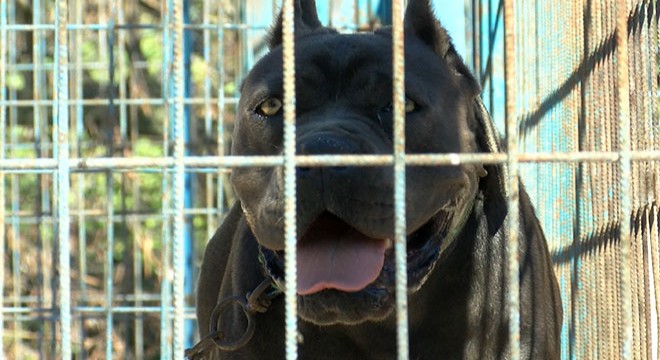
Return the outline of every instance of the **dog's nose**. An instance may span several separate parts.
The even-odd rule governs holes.
[[[298,148],[300,154],[309,155],[324,155],[347,154],[354,154],[359,152],[359,145],[347,138],[336,135],[327,135],[322,134],[306,139],[300,139],[302,140]]]
[[[353,154],[359,153],[359,145],[345,138],[334,135],[330,136],[326,135],[318,135],[311,138],[305,139],[299,143],[298,150],[298,154],[303,155],[330,155]],[[342,171],[347,168],[344,166],[335,166],[330,168],[333,171]],[[311,167],[300,167],[299,170],[302,174],[310,171]]]

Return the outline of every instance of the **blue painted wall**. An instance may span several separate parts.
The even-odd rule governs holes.
[[[464,57],[468,57],[467,46],[466,9],[464,1],[448,0],[432,0],[433,6],[438,17],[449,32],[459,53]],[[316,2],[319,15],[322,22],[349,31],[355,27],[355,0],[327,0]],[[281,1],[277,1],[277,9],[273,9],[273,0],[247,0],[242,11],[244,22],[259,28],[267,28],[273,23],[273,14],[278,11]],[[387,24],[391,22],[391,0],[357,0],[359,26],[364,26],[370,23],[369,14],[378,19],[380,23]],[[259,44],[263,44],[261,40],[265,34],[264,30],[247,30],[247,39],[245,44],[255,46],[255,54],[247,54],[245,65],[248,69],[264,50]]]

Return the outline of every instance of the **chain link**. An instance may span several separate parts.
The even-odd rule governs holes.
[[[209,334],[192,347],[185,351],[185,358],[189,360],[198,360],[202,359],[217,347],[221,350],[226,351],[235,351],[243,347],[250,341],[254,334],[256,325],[254,319],[255,313],[265,313],[271,305],[273,299],[277,297],[281,292],[273,283],[272,278],[267,277],[252,291],[247,293],[244,297],[238,296],[233,296],[225,298],[218,303],[212,312],[209,325]],[[221,323],[220,318],[225,309],[233,305],[238,305],[241,309],[247,322],[247,326],[241,336],[235,340],[229,340],[221,330]]]

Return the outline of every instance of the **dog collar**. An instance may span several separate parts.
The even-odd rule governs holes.
[[[272,301],[282,293],[276,285],[272,277],[267,276],[255,289],[247,293],[244,297],[238,296],[230,296],[223,299],[217,303],[211,315],[209,326],[209,334],[190,349],[185,349],[185,359],[192,360],[202,359],[216,347],[224,351],[235,351],[245,346],[252,338],[254,334],[256,325],[254,319],[255,313],[265,313],[270,306]],[[236,305],[240,307],[245,317],[247,325],[242,335],[236,340],[227,339],[221,328],[221,316],[225,308]]]

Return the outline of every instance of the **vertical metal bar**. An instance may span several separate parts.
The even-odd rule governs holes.
[[[23,287],[22,280],[21,262],[22,256],[20,217],[18,214],[20,208],[19,201],[19,185],[20,177],[16,174],[11,174],[9,188],[11,195],[11,209],[13,213],[11,217],[11,245],[12,278],[13,288],[12,295],[14,299],[13,304],[14,307],[20,307],[21,305]],[[19,142],[18,137],[18,118],[17,111],[13,111],[9,107],[8,112],[9,143],[14,149]],[[20,357],[20,349],[23,344],[23,340],[19,335],[23,330],[23,325],[19,318],[14,318],[12,335],[13,347],[12,352],[14,357]],[[18,50],[14,47],[8,47],[7,60],[8,67],[17,64]],[[15,1],[8,3],[8,23],[12,24],[16,24],[16,18]],[[13,87],[7,90],[7,97],[10,103],[17,100],[17,90]],[[7,42],[15,45],[17,35],[14,30],[8,34]],[[40,341],[43,336],[44,331],[40,329]]]
[[[38,157],[46,157],[50,153],[53,157],[54,150],[49,149],[48,125],[48,110],[40,105],[36,104],[37,101],[48,99],[47,82],[47,72],[44,65],[44,60],[47,49],[47,40],[42,31],[35,31],[33,35],[34,68],[33,83],[34,116],[36,151]],[[37,272],[43,273],[46,254],[45,240],[50,234],[43,220],[43,215],[53,211],[51,202],[51,192],[56,192],[55,187],[51,190],[48,178],[55,175],[51,173],[47,175],[43,174],[38,175],[39,192],[38,197],[40,201],[38,212],[37,231],[37,239],[36,243],[41,252],[37,261]],[[43,308],[45,299],[46,287],[49,275],[45,274],[37,279],[37,297],[36,308]],[[40,25],[44,20],[44,10],[46,6],[42,0],[34,0],[33,5],[33,25]],[[39,356],[45,356],[44,343],[45,326],[41,326],[38,331],[37,339]],[[37,322],[43,323],[45,318],[41,311],[37,316]],[[53,223],[52,234],[56,232],[56,224]],[[52,110],[56,114],[54,106]]]
[[[105,292],[105,318],[106,322],[105,333],[105,356],[107,359],[112,358],[113,348],[114,316],[112,311],[113,307],[114,286],[113,282],[114,268],[114,241],[115,237],[114,230],[114,179],[112,170],[105,171],[106,183],[106,246],[104,272]],[[108,81],[109,87],[109,99],[110,103],[108,108],[110,126],[107,127],[107,156],[111,157],[114,156],[114,144],[115,138],[114,132],[116,111],[114,102],[115,94],[114,85],[115,63],[115,31],[114,27],[115,21],[115,7],[113,2],[113,5],[104,6],[101,13],[105,14],[107,10],[107,6],[111,6],[110,14],[105,16],[108,22],[108,28],[106,31],[106,39],[109,63],[108,67],[109,71]]]
[[[405,104],[406,100],[405,89],[404,25],[403,20],[403,13],[404,9],[403,0],[392,0],[392,7],[393,85],[394,125],[394,179],[395,187],[394,192],[395,262],[396,269],[395,276],[395,285],[397,320],[397,340],[398,360],[408,359],[409,351],[407,285],[407,268],[405,187],[406,189],[405,174]]]
[[[506,130],[507,146],[508,188],[507,245],[507,261],[508,265],[507,274],[507,305],[509,320],[509,343],[510,359],[515,360],[520,359],[520,327],[519,304],[519,256],[518,252],[519,212],[519,186],[518,179],[519,169],[517,156],[518,152],[516,77],[515,42],[514,0],[504,0],[505,61]]]
[[[133,289],[135,296],[134,306],[139,308],[144,306],[143,298],[144,294],[143,253],[145,247],[140,245],[149,240],[145,239],[141,222],[136,219],[127,224],[127,229],[132,229],[133,269]],[[122,29],[119,35],[120,53],[120,80],[122,85],[120,89],[120,100],[128,97],[128,89],[137,87],[135,76],[125,75],[125,71],[138,71],[135,63],[133,54],[128,54],[130,62],[129,69],[125,70],[124,51],[127,42],[125,33]],[[133,106],[128,108],[122,103],[121,116],[127,127],[131,127],[130,136],[126,133],[122,132],[123,139],[129,141],[132,153],[137,152],[139,135],[137,107]],[[135,359],[141,359],[145,358],[144,331],[144,314],[139,313],[134,316],[133,326],[134,335]],[[134,202],[134,210],[139,213],[143,210],[143,203],[140,195],[141,183],[141,178],[137,173],[133,173],[134,181],[130,181],[132,189],[131,191]],[[117,17],[120,24],[126,23],[126,10],[131,15],[135,15],[137,3],[131,2],[123,6],[119,6]],[[122,174],[122,182],[125,182],[130,174]],[[122,212],[127,212],[126,206],[123,206]]]
[[[630,101],[628,37],[628,13],[627,0],[618,0],[616,4],[616,45],[617,95],[619,144],[620,188],[621,204],[619,216],[620,232],[620,281],[619,285],[621,297],[620,302],[622,316],[621,320],[622,342],[621,354],[622,359],[632,359],[632,353],[633,338],[632,325],[631,272],[630,266],[631,258],[630,220],[631,216],[631,169],[630,138]]]
[[[78,265],[79,279],[78,283],[79,289],[79,302],[82,306],[87,305],[88,295],[87,280],[87,246],[85,208],[85,174],[78,174],[76,183],[77,191],[77,208],[79,212],[77,217],[78,227]],[[76,70],[75,74],[76,82],[76,99],[84,99],[84,92],[83,51],[82,46],[77,46],[75,57]],[[76,154],[79,158],[83,156],[84,112],[83,104],[79,102],[76,106]],[[76,23],[83,24],[83,0],[77,0],[75,3],[75,11]],[[85,316],[81,313],[78,325],[78,330],[80,339],[85,339],[86,332],[85,325]],[[83,44],[84,40],[83,31],[76,32],[76,44]],[[35,79],[39,77],[35,70]]]
[[[580,337],[579,325],[576,320],[577,314],[586,308],[585,297],[581,295],[586,291],[592,292],[596,289],[597,279],[587,282],[587,286],[583,285],[582,268],[595,261],[591,256],[583,255],[585,248],[583,240],[590,234],[590,227],[592,222],[587,220],[593,212],[592,203],[589,199],[590,189],[588,185],[590,179],[589,164],[577,164],[576,169],[576,174],[573,192],[576,194],[574,205],[575,209],[575,222],[573,226],[573,239],[567,239],[571,244],[569,257],[573,259],[571,265],[568,269],[571,287],[567,293],[563,294],[568,306],[564,305],[566,313],[562,328],[562,358],[576,360],[578,349],[577,342]],[[590,135],[587,130],[588,125],[593,112],[590,104],[587,100],[592,89],[590,76],[583,72],[580,76],[582,77],[582,83],[580,88],[579,111],[577,126],[577,151],[588,151],[590,146]],[[592,33],[593,20],[591,18],[591,0],[586,0],[584,4],[578,5],[581,9],[578,19],[580,26],[576,29],[581,35],[581,54],[578,60],[580,63],[590,55],[590,37]],[[591,317],[593,323],[598,323],[600,314],[596,310]],[[537,44],[541,43],[542,39],[537,35]]]
[[[106,324],[105,331],[105,355],[106,359],[111,359],[113,351],[114,314],[112,310],[113,308],[114,286],[113,282],[114,274],[114,242],[115,236],[114,229],[115,225],[114,220],[114,181],[112,169],[105,172],[106,184],[106,246],[104,270],[105,294],[105,320]],[[113,1],[113,5],[107,5],[102,7],[101,14],[104,14],[108,24],[108,28],[105,32],[105,38],[102,44],[107,44],[109,67],[108,79],[109,89],[109,99],[108,118],[109,126],[106,127],[107,135],[107,156],[111,157],[114,156],[114,130],[116,118],[114,81],[115,31],[115,9]],[[109,17],[106,13],[108,6],[111,6]]]
[[[245,56],[242,60],[243,69],[244,69],[246,73],[251,69],[255,62],[255,48],[253,38],[254,31],[247,25],[242,32],[242,43],[244,47],[245,52],[244,53]],[[241,24],[250,24],[253,19],[250,15],[251,15],[250,8],[247,1],[241,1],[242,9],[242,13]]]
[[[19,210],[20,210],[19,187],[20,177],[16,174],[12,174],[10,183],[11,199],[11,209],[12,213],[11,220],[11,237],[12,241],[11,246],[12,272],[14,307],[20,307],[23,288],[21,280],[22,275],[21,266],[21,261],[22,257],[21,250],[21,232]],[[20,348],[23,341],[19,335],[23,331],[22,322],[15,318],[13,324],[14,328],[12,341],[14,342],[13,353],[16,358],[20,356]],[[19,142],[17,134],[18,126],[16,111],[9,111],[9,144],[15,147]],[[16,64],[16,51],[10,48],[8,54],[9,59],[8,64]],[[16,100],[16,90],[12,89],[8,91],[8,97],[10,102]],[[7,41],[11,42],[15,39],[15,34],[10,34]],[[10,22],[15,24],[15,17],[10,15]],[[43,335],[43,330],[41,330],[39,335]]]
[[[173,13],[171,25],[173,30],[172,42],[173,56],[172,60],[173,76],[173,87],[171,96],[173,103],[173,110],[171,122],[173,123],[173,152],[174,164],[172,211],[173,219],[173,295],[174,315],[173,338],[173,356],[178,359],[183,355],[185,338],[184,319],[185,298],[184,293],[184,269],[185,265],[184,242],[184,166],[183,162],[184,156],[184,77],[183,38],[184,0],[171,0]]]
[[[480,74],[482,73],[481,64],[481,36],[481,0],[472,0],[472,29],[473,33],[472,40],[473,44],[472,49],[472,63],[474,72],[477,77],[477,81],[482,82]]]
[[[81,265],[86,253],[84,227],[84,220],[83,210],[85,206],[84,201],[84,175],[78,173],[75,183],[72,176],[72,182],[71,186],[76,188],[75,204],[78,211],[77,219],[78,260],[78,282],[80,303],[84,305],[84,298],[86,291],[85,272],[81,271]],[[83,71],[82,46],[78,46],[75,50],[73,62],[72,81],[76,82],[72,89],[74,99],[83,99]],[[83,118],[83,103],[76,104],[75,111],[72,121],[75,121],[75,129],[76,141],[72,143],[71,150],[77,157],[81,157],[82,148]],[[83,17],[82,0],[75,0],[72,5],[72,15],[74,23],[79,24],[83,24],[82,15]],[[84,316],[80,315],[80,321],[76,322],[73,326],[77,328],[79,338],[84,339],[85,332],[84,327]],[[73,36],[73,42],[77,44],[82,44],[84,40],[83,31],[76,31]]]
[[[172,324],[170,314],[171,307],[170,306],[172,294],[171,283],[171,273],[172,271],[170,263],[171,255],[171,237],[169,209],[171,199],[170,192],[171,187],[169,177],[169,172],[165,169],[162,170],[162,183],[161,187],[164,193],[162,204],[162,258],[163,268],[160,293],[161,297],[160,310],[160,349],[161,359],[172,359],[172,350],[171,346],[172,334],[171,328]],[[163,148],[167,149],[168,143],[166,141]],[[166,130],[165,137],[168,136]]]
[[[183,305],[185,310],[186,303],[185,299],[194,297],[193,274],[193,262],[192,257],[194,252],[193,237],[193,217],[186,218],[185,214],[183,220],[183,235],[184,249],[182,266],[178,271],[184,272],[183,284],[184,288]],[[193,46],[193,38],[189,30],[184,30],[181,39],[183,51],[181,55],[182,59],[183,68],[182,72],[183,76],[181,94],[184,99],[190,97],[191,79],[191,54]],[[191,139],[191,110],[190,105],[186,105],[183,109],[183,122],[181,131],[183,135],[182,145],[183,151],[182,158],[190,154],[190,150],[186,149],[186,144],[190,143]],[[183,215],[187,209],[191,209],[193,205],[194,191],[192,174],[184,172],[183,179],[184,186],[183,201]],[[191,320],[184,320],[184,345],[186,348],[192,346],[194,341],[195,335],[193,324]],[[190,0],[183,0],[182,23],[190,24]]]
[[[133,265],[133,278],[134,284],[133,289],[136,297],[135,306],[139,308],[144,306],[143,298],[144,294],[144,279],[143,268],[144,265],[143,254],[145,247],[140,246],[147,241],[152,241],[143,236],[143,229],[140,220],[136,219],[130,222],[133,231],[132,238],[132,246],[134,254]],[[134,341],[135,347],[135,359],[142,359],[145,357],[144,350],[144,314],[136,314],[134,320],[134,327],[135,337]],[[135,178],[132,182],[132,196],[135,202],[135,211],[139,213],[143,208],[140,192],[141,184],[139,175],[134,172]],[[131,106],[131,131],[130,142],[132,149],[136,149],[138,136],[137,115],[136,108]]]
[[[286,306],[285,317],[285,324],[286,334],[285,338],[286,360],[297,360],[298,341],[297,318],[297,235],[296,212],[296,172],[294,160],[296,141],[295,127],[296,111],[294,32],[294,0],[283,0],[283,54],[284,118],[284,162],[285,228],[285,302]]]
[[[69,120],[68,107],[68,34],[67,30],[68,0],[58,0],[56,8],[56,41],[55,62],[57,67],[54,98],[56,109],[53,120],[57,143],[57,153],[58,165],[57,169],[58,199],[58,234],[59,250],[58,267],[59,289],[59,302],[61,358],[65,360],[72,358],[71,345],[71,302],[70,241],[69,237],[70,219],[68,198],[70,190],[68,125]]]
[[[128,73],[126,57],[126,30],[112,26],[107,30],[113,32],[108,34],[109,39],[117,39],[116,43],[108,44],[116,47],[116,51],[111,49],[110,54],[116,53],[117,61],[109,65],[113,68],[118,66],[118,72],[110,71],[109,84],[114,87],[117,80],[119,104],[119,141],[121,145],[122,156],[126,156],[125,144],[128,144],[128,106],[123,100],[127,98],[127,81]],[[117,239],[125,243],[125,249],[129,246],[129,241],[134,255],[124,257],[124,262],[132,260],[134,299],[133,306],[142,306],[141,292],[137,291],[141,284],[141,278],[136,275],[140,272],[141,266],[140,262],[141,252],[136,245],[138,234],[137,226],[132,222],[128,223],[126,218],[127,206],[127,173],[120,173],[120,182],[121,215],[122,232]],[[141,314],[132,313],[134,354],[137,360],[143,358],[142,343],[142,331]],[[111,5],[110,16],[111,20],[110,24],[126,24],[123,3],[115,0]],[[125,324],[123,328],[127,335],[131,333],[128,329],[131,322],[129,318],[124,318]],[[139,181],[130,181],[135,186],[139,186]],[[137,209],[139,199],[133,198]],[[110,94],[115,94],[114,88]]]
[[[172,323],[170,315],[170,306],[172,294],[171,281],[171,220],[170,215],[171,187],[168,169],[162,169],[162,188],[163,198],[161,207],[162,213],[162,262],[164,267],[162,275],[161,286],[160,337],[160,350],[162,359],[172,359],[171,332]],[[172,37],[170,25],[172,4],[170,0],[168,0],[162,15],[163,51],[162,75],[161,79],[162,89],[162,94],[164,101],[166,113],[171,113],[169,101],[171,90],[170,84],[171,74],[170,66],[172,59],[171,49]],[[170,122],[166,119],[163,123],[163,154],[169,154],[170,142]]]
[[[21,296],[23,289],[22,283],[21,258],[21,246],[20,219],[18,214],[19,206],[19,176],[13,173],[10,178],[11,204],[11,208],[13,213],[11,217],[11,231],[10,235],[11,261],[12,264],[11,275],[13,287],[12,295],[14,299],[13,307],[21,307]],[[8,136],[10,146],[15,147],[18,142],[17,130],[18,117],[16,112],[9,107],[6,111],[5,115],[8,123],[3,124],[10,129]],[[15,357],[20,357],[20,349],[23,344],[23,340],[19,335],[23,330],[23,325],[19,318],[14,317],[12,336],[13,346],[11,354]],[[17,63],[17,51],[16,47],[7,47],[6,52],[5,66],[9,67]],[[16,17],[15,2],[11,1],[7,6],[7,24],[16,24]],[[5,97],[10,103],[17,100],[17,91],[14,89],[9,89],[4,86]],[[6,33],[6,38],[7,43],[16,43],[16,31]],[[38,337],[41,345],[44,331],[40,329]]]
[[[660,221],[659,211],[660,205],[660,177],[656,177],[655,183],[650,185],[654,190],[652,195],[656,200],[656,204],[652,208],[651,215],[653,220],[650,231],[651,235],[649,240],[651,247],[651,257],[653,261],[651,275],[651,283],[653,287],[652,297],[653,305],[651,309],[653,315],[652,320],[652,340],[651,345],[654,350],[652,356],[652,360],[658,360],[660,356],[659,332],[660,328],[660,265],[658,261],[660,258],[659,245],[660,247],[660,229],[657,222]],[[649,8],[649,30],[648,43],[650,54],[658,54],[658,43],[660,39],[660,32],[658,29],[658,23],[660,12],[660,2],[647,1]],[[653,142],[652,149],[660,149],[660,110],[658,101],[650,100],[650,136]],[[658,82],[652,80],[659,75],[658,68],[660,58],[651,56],[650,59],[649,75],[651,94],[658,94]],[[652,162],[651,173],[660,174],[660,162]]]
[[[224,59],[224,17],[225,15],[222,6],[218,6],[217,16],[218,20],[217,34],[218,42],[218,71],[219,75],[218,86],[218,126],[216,139],[217,143],[217,152],[218,156],[224,156],[224,124],[225,102],[225,82]],[[221,169],[219,167],[216,174],[217,178],[217,196],[217,218],[219,222],[224,211],[224,176]]]
[[[126,78],[129,71],[126,68],[127,63],[126,58],[126,30],[122,29],[117,29],[112,27],[107,31],[113,31],[117,34],[108,34],[109,37],[117,36],[117,43],[112,45],[117,45],[117,54],[118,60],[114,65],[118,67],[119,81],[118,85],[119,89],[119,99],[125,99],[127,94]],[[121,142],[127,140],[128,122],[128,111],[126,103],[121,101],[119,105],[120,109],[119,116]],[[110,15],[112,20],[112,25],[116,22],[120,24],[126,24],[122,2],[117,1],[113,1]],[[109,84],[114,84],[115,79],[109,79]]]
[[[334,14],[336,9],[335,0],[328,0],[329,4],[328,5],[328,10],[327,14],[328,20],[328,26],[332,27],[334,26],[333,19]]]
[[[123,214],[123,222],[131,232],[125,239],[132,238],[131,245],[133,253],[133,289],[135,297],[134,307],[140,308],[144,306],[143,298],[144,294],[143,283],[143,249],[141,245],[143,241],[151,241],[144,238],[141,222],[136,219],[128,221]],[[136,79],[127,72],[138,70],[133,60],[133,54],[127,54],[124,50],[127,43],[125,30],[121,29],[118,35],[119,40],[120,90],[119,98],[123,100],[128,98],[128,88],[136,88]],[[137,125],[137,106],[128,107],[122,100],[120,112],[120,122],[122,141],[126,141],[130,144],[130,148],[133,154],[138,150],[139,129]],[[144,314],[136,313],[133,317],[133,328],[134,358],[139,359],[144,359]],[[142,199],[140,195],[141,177],[136,173],[122,173],[122,192],[129,176],[133,175],[135,177],[130,181],[131,193],[134,203],[134,211],[139,212],[143,211]],[[134,16],[136,4],[132,2],[117,8],[117,20],[119,24],[126,24],[126,11]],[[127,210],[126,203],[122,200],[122,212],[126,214]],[[128,55],[130,62],[127,70],[124,58]],[[129,125],[131,129],[129,138],[128,129]],[[124,200],[126,195],[122,194]]]
[[[85,197],[85,176],[82,174],[78,174],[77,188],[78,192],[77,197],[78,202],[77,207],[79,211],[78,216],[78,236],[79,270],[80,274],[79,278],[79,282],[81,302],[84,303],[87,295],[87,282],[85,281],[87,273],[86,248],[86,223],[84,211],[85,205],[84,199]],[[83,103],[76,104],[76,149],[78,158],[83,157],[83,153],[84,113]],[[76,95],[78,99],[83,99],[83,84],[84,80],[83,67],[82,46],[78,46],[76,50],[75,60],[76,66]],[[76,0],[76,23],[83,23],[83,0]],[[83,32],[79,31],[75,33],[77,39],[76,43],[81,44],[84,42]],[[81,321],[80,330],[84,331],[83,321]],[[35,72],[35,78],[39,77]]]
[[[36,105],[39,101],[48,98],[48,92],[46,82],[46,73],[43,69],[43,61],[46,51],[46,40],[42,31],[34,31],[32,39],[33,62],[34,62],[32,95],[35,102],[33,106],[34,116],[34,134],[36,157],[45,157],[48,151],[47,145],[48,141],[48,121],[46,117],[48,112],[40,105]],[[49,272],[44,274],[44,259],[50,255],[46,250],[44,239],[47,237],[48,231],[43,221],[43,214],[51,211],[50,196],[51,191],[45,174],[39,174],[37,180],[39,205],[37,205],[37,235],[36,244],[39,252],[36,271],[44,276],[37,278],[37,295],[36,308],[43,308],[45,300],[43,295],[47,293],[47,285],[49,281]],[[39,0],[35,0],[32,4],[32,25],[39,25],[43,20],[43,3]],[[45,324],[40,326],[37,335],[37,347],[40,358],[44,356],[44,335],[49,327]],[[16,231],[20,229],[18,216],[12,216],[13,239],[17,239],[19,235]],[[12,1],[9,6],[12,24],[16,23],[15,10],[15,1]],[[16,52],[12,46],[9,50],[10,63],[15,64]],[[13,184],[19,182],[16,176],[12,174],[12,193],[18,193],[17,186]],[[11,111],[10,116],[10,124],[15,123],[16,111]],[[11,101],[16,99],[16,90],[11,90],[9,97]],[[39,323],[44,322],[44,317],[40,312],[36,317]],[[15,331],[20,331],[20,322],[14,321]],[[12,202],[18,203],[18,196],[12,195]],[[9,42],[14,43],[15,36],[10,35]],[[17,354],[18,347],[14,346],[14,353]],[[53,233],[55,233],[55,224],[53,224]],[[15,291],[21,291],[15,286]],[[19,206],[12,204],[12,208]]]
[[[488,0],[488,39],[489,43],[488,54],[488,58],[485,64],[491,64],[484,69],[484,76],[481,76],[482,70],[478,68],[476,72],[480,78],[476,79],[481,82],[483,78],[488,78],[488,96],[489,110],[492,115],[493,112],[494,104],[494,80],[493,76],[494,60],[494,56],[495,38],[497,34],[497,30],[495,20],[496,14],[494,15],[492,6],[493,0]],[[490,74],[485,73],[490,71]]]
[[[109,24],[108,14],[107,16],[108,2],[112,0],[97,0],[98,18],[98,24]],[[99,45],[99,59],[108,59],[109,57],[108,53],[109,49],[105,46],[107,42],[104,36],[105,35],[103,31],[99,31],[96,33],[97,37],[97,42]]]
[[[106,323],[105,334],[105,353],[106,359],[111,359],[113,350],[112,346],[113,324],[114,319],[112,310],[113,306],[113,295],[114,291],[113,282],[114,265],[113,267],[114,255],[114,181],[112,171],[108,170],[106,174],[106,242],[107,240],[106,248],[104,272],[105,288],[105,319]],[[112,146],[110,143],[108,146]]]
[[[203,94],[205,107],[204,108],[204,133],[206,139],[211,139],[212,135],[212,125],[211,78],[209,72],[211,61],[210,53],[211,52],[210,29],[206,28],[203,31],[203,58],[206,65],[206,74],[204,82],[204,92]],[[207,238],[210,239],[212,237],[214,229],[213,215],[211,211],[213,200],[213,187],[214,185],[212,172],[205,175],[206,190],[205,199],[205,207],[208,209],[206,217]],[[202,20],[203,24],[210,24],[210,5],[209,0],[203,0],[202,9]],[[205,155],[210,155],[209,151],[205,149]]]
[[[236,46],[237,55],[235,69],[235,79],[243,79],[249,70],[249,60],[247,52],[250,51],[247,42],[247,27],[241,26],[237,32],[238,40]],[[234,13],[232,20],[237,22],[242,25],[247,25],[246,11],[245,10],[246,6],[242,0],[233,0],[232,3],[238,3],[235,8],[239,11]]]
[[[0,142],[0,159],[5,159],[6,123],[6,113],[7,109],[6,102],[6,85],[7,63],[6,51],[7,51],[7,0],[0,0],[0,104]],[[6,230],[5,225],[5,175],[3,171],[0,171],[0,259],[5,259],[5,234]],[[0,307],[4,305],[5,273],[5,265],[4,261],[0,266]],[[4,345],[4,311],[0,311],[0,354],[5,354]]]

